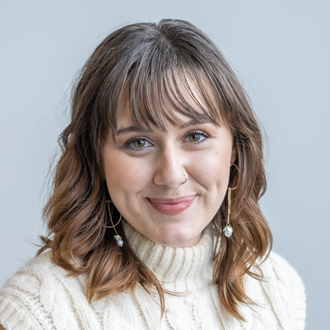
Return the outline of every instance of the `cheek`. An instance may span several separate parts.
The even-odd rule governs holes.
[[[213,219],[213,218],[221,206],[225,197],[227,190],[229,178],[230,157],[230,153],[223,153],[219,151],[214,151],[212,154],[208,154],[208,156],[203,158],[199,163],[198,169],[196,166],[197,173],[195,177],[202,189],[201,194],[201,202],[203,206],[200,209],[200,214],[203,218],[207,214],[207,219]]]
[[[109,192],[111,196],[119,194],[123,194],[127,195],[136,193],[143,189],[149,179],[150,173],[150,169],[146,166],[144,162],[140,162],[137,158],[127,157],[123,156],[119,154],[114,154],[112,155],[108,155],[104,157],[104,161],[105,171],[106,180]]]
[[[227,188],[229,177],[230,158],[231,154],[229,150],[220,150],[216,151],[208,152],[197,160],[195,162],[196,166],[194,166],[194,175],[199,182],[207,189],[215,190],[214,192],[221,190],[225,190]]]

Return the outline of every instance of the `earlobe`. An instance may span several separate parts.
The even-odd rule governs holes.
[[[235,162],[237,154],[237,149],[235,141],[232,148],[231,159],[231,164]]]

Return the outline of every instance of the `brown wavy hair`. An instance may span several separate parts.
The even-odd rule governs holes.
[[[61,155],[55,170],[51,195],[42,213],[48,225],[48,237],[42,237],[43,245],[38,254],[49,248],[52,252],[52,258],[55,263],[68,271],[69,276],[87,275],[86,296],[89,302],[99,299],[111,293],[133,289],[138,282],[148,291],[152,288],[158,290],[163,314],[165,292],[156,277],[135,254],[128,244],[121,223],[116,229],[126,242],[122,248],[118,247],[113,236],[113,230],[105,227],[109,223],[106,202],[109,197],[106,184],[102,159],[102,152],[105,136],[110,129],[115,136],[117,128],[117,104],[124,90],[128,91],[132,120],[137,127],[154,125],[165,131],[167,122],[178,123],[177,112],[196,119],[206,116],[219,126],[222,120],[228,122],[237,150],[236,164],[239,170],[232,166],[229,187],[238,186],[232,193],[232,205],[231,224],[235,232],[230,239],[226,238],[222,229],[225,225],[228,208],[226,196],[213,221],[218,244],[214,252],[214,266],[213,281],[217,284],[220,301],[229,314],[244,321],[238,310],[239,304],[255,305],[244,292],[243,277],[246,274],[259,280],[263,280],[262,273],[251,271],[252,265],[259,269],[257,258],[267,257],[272,247],[272,235],[257,203],[266,190],[266,181],[263,163],[263,144],[261,131],[242,86],[221,53],[210,39],[197,28],[186,21],[166,19],[156,23],[139,23],[122,27],[105,38],[92,54],[81,71],[73,88],[71,121],[60,136]],[[191,104],[183,97],[182,88],[194,98],[195,104]],[[192,81],[202,101],[197,100],[190,91]],[[118,218],[119,214],[115,207],[111,210],[114,221]],[[202,111],[195,109],[197,104]]]

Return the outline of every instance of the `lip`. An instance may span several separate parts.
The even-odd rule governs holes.
[[[168,215],[173,215],[178,214],[184,211],[191,206],[191,205],[195,200],[197,195],[193,195],[191,196],[187,196],[173,199],[153,198],[147,198],[151,206],[159,212]]]

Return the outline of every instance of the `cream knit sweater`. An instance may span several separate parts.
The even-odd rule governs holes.
[[[198,244],[188,248],[171,248],[156,244],[134,230],[131,226],[124,222],[124,229],[131,245],[136,253],[163,283],[165,289],[183,293],[179,296],[165,295],[166,312],[160,321],[159,299],[156,294],[149,295],[138,285],[134,291],[111,295],[89,305],[84,294],[85,277],[68,278],[65,271],[51,262],[49,252],[35,258],[10,278],[0,292],[0,322],[6,330],[69,330],[82,329],[145,330],[149,329],[162,330],[176,329],[180,330],[211,329],[241,330],[248,329],[254,330],[279,329],[295,330],[304,329],[305,315],[305,297],[304,286],[297,272],[282,258],[273,252],[261,267],[267,282],[262,283],[246,275],[244,283],[247,296],[264,307],[253,307],[255,311],[241,305],[240,310],[247,322],[243,323],[228,315],[219,302],[216,286],[212,282],[212,264],[213,241],[211,226],[206,228]]]

